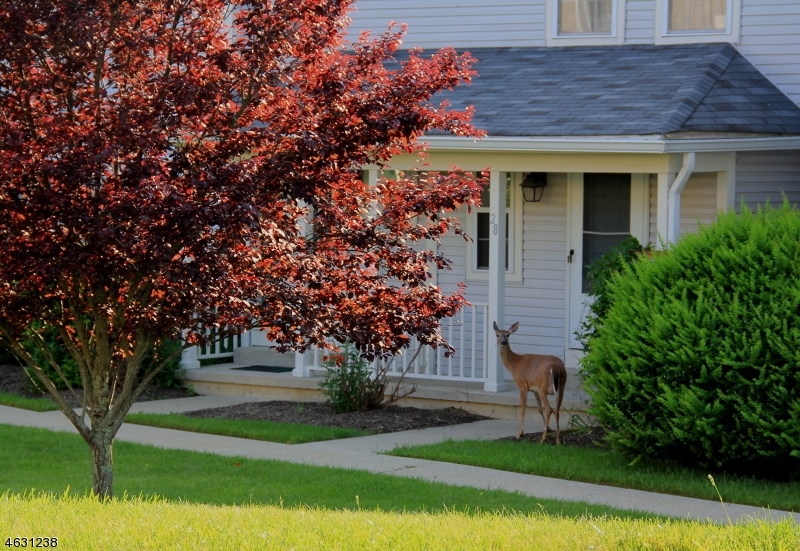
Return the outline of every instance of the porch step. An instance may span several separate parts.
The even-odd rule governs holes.
[[[295,367],[295,353],[280,353],[273,350],[267,346],[248,346],[235,349],[233,352],[233,362],[244,366],[249,365],[263,365],[281,367]]]
[[[245,396],[264,399],[298,401],[324,401],[324,397],[319,388],[320,377],[298,378],[289,373],[271,373],[236,370],[245,365],[237,364],[221,364],[187,371],[186,380],[198,394],[233,396]],[[417,384],[416,392],[401,401],[400,405],[433,409],[451,407],[456,407],[498,419],[518,419],[519,393],[513,383],[509,381],[509,389],[499,393],[485,392],[481,383],[456,381],[437,381],[417,379],[404,381],[404,386],[410,388],[411,384]],[[583,417],[588,406],[588,397],[583,392],[567,387],[562,406],[562,411]],[[529,394],[526,418],[533,419],[538,413],[534,396]],[[562,421],[563,428],[567,421]],[[549,401],[554,404],[552,396]]]

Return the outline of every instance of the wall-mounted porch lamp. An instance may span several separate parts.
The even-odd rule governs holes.
[[[525,202],[538,202],[542,200],[543,191],[547,184],[546,177],[546,173],[542,172],[532,172],[527,174],[520,185],[522,189]]]

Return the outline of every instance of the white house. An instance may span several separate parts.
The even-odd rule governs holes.
[[[579,347],[574,334],[585,308],[585,266],[629,235],[657,246],[660,238],[670,242],[714,219],[718,211],[781,200],[781,193],[800,203],[800,0],[505,0],[501,3],[471,0],[359,0],[350,32],[384,31],[389,21],[409,23],[406,44],[431,50],[450,45],[474,55],[479,78],[448,95],[455,106],[475,105],[474,124],[489,134],[480,141],[441,135],[429,136],[431,170],[448,170],[453,164],[468,172],[492,168],[485,208],[457,214],[475,242],[467,244],[455,236],[442,240],[441,251],[454,261],[454,270],[437,274],[437,284],[451,293],[464,281],[472,307],[446,329],[458,353],[451,361],[427,352],[419,355],[410,376],[480,382],[486,392],[502,392],[510,382],[487,330],[494,319],[506,326],[517,320],[522,325],[513,342],[517,352],[562,356],[573,375],[578,369]],[[307,354],[294,359],[294,376],[307,377],[319,363],[319,355]],[[237,353],[243,359],[268,346],[260,333],[251,333]],[[520,184],[524,181],[546,183],[539,202],[525,202]],[[394,170],[413,170],[415,159],[398,157],[391,162]]]

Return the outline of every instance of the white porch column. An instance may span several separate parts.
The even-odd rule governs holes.
[[[505,292],[505,247],[506,225],[506,182],[498,171],[490,171],[490,226],[489,259],[489,273],[488,292],[489,314],[486,324],[496,321],[498,327],[505,328],[504,310]],[[486,343],[488,359],[487,379],[483,390],[490,392],[500,392],[506,390],[507,386],[504,381],[504,369],[495,340],[493,331],[489,330],[489,342]]]
[[[310,371],[306,364],[306,354],[308,353],[295,352],[295,366],[291,373],[295,377],[299,377],[304,378],[310,376]]]
[[[717,173],[716,192],[717,190],[716,201],[716,210],[726,212],[735,208],[735,203],[736,162],[735,157],[730,160],[728,170]]]
[[[656,222],[657,230],[657,240],[656,245],[657,249],[662,249],[662,241],[666,244],[669,240],[668,233],[668,195],[669,189],[672,185],[676,177],[676,173],[659,173],[657,183],[657,218]]]
[[[198,350],[198,346],[191,346],[191,347],[184,349],[181,354],[181,360],[179,366],[184,369],[197,369],[201,367],[197,354]]]
[[[307,366],[306,357],[305,357],[307,353],[296,352],[295,353],[295,365],[292,371],[292,376],[303,378],[310,376],[310,371]],[[309,221],[305,219],[301,219],[298,221],[300,233],[304,236],[308,236],[309,232],[311,231]],[[310,211],[308,216],[311,216]]]

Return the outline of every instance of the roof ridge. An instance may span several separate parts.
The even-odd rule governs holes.
[[[681,130],[700,106],[738,54],[738,50],[729,43],[723,43],[721,48],[714,56],[714,62],[709,63],[701,77],[695,83],[691,90],[676,97],[679,105],[667,121],[661,133],[675,132]],[[717,68],[716,60],[724,60],[725,56],[727,60],[722,67]],[[696,99],[692,97],[696,91],[700,97]],[[681,105],[685,106],[689,109],[680,109]]]

